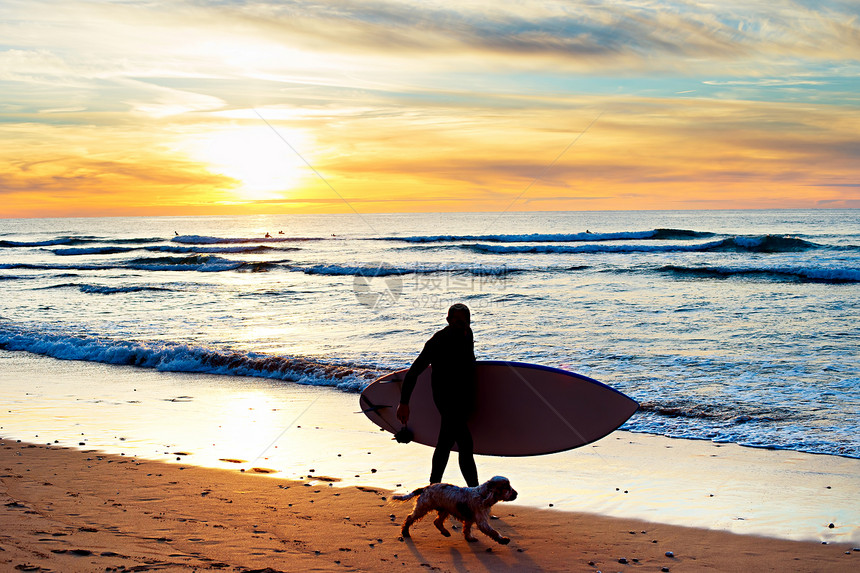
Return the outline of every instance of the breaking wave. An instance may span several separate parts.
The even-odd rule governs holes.
[[[41,332],[2,325],[0,329],[0,348],[7,350],[24,351],[66,360],[78,360],[139,367],[172,372],[192,372],[236,376],[247,376],[274,379],[308,385],[329,386],[350,391],[359,391],[374,379],[389,372],[371,367],[351,364],[335,364],[307,358],[272,355],[227,349],[209,348],[173,342],[112,340],[88,335]]]
[[[776,268],[750,267],[742,268],[701,266],[703,267],[691,267],[675,265],[668,265],[658,268],[658,272],[684,277],[719,279],[726,279],[736,277],[751,277],[772,280],[823,283],[836,284],[860,282],[860,269],[818,268]]]
[[[260,243],[272,243],[295,242],[323,240],[319,238],[305,237],[274,237],[252,238],[238,238],[205,236],[195,235],[181,235],[171,238],[172,242],[184,244],[237,244]]]
[[[587,232],[567,234],[544,234],[540,233],[526,234],[493,234],[471,235],[422,235],[398,237],[382,237],[377,240],[394,241],[416,243],[437,243],[471,241],[482,241],[500,243],[533,242],[591,242],[633,240],[691,240],[712,237],[715,233],[680,229],[654,229],[656,230],[606,233],[593,233]]]
[[[574,245],[514,245],[480,244],[461,245],[461,247],[475,252],[489,254],[517,254],[534,253],[538,254],[593,253],[625,253],[648,252],[658,253],[681,252],[734,252],[767,253],[799,252],[820,249],[833,248],[794,237],[773,235],[734,237],[702,243],[690,244],[626,244],[616,245],[598,244]]]
[[[241,272],[259,272],[266,271],[284,261],[275,261],[259,262],[230,260],[212,255],[199,254],[183,257],[146,257],[108,263],[76,264],[46,264],[18,263],[0,264],[0,269],[57,270],[79,270],[83,271],[100,270],[128,269],[150,271],[181,271],[220,272],[234,270]]]
[[[460,273],[478,276],[489,276],[498,277],[517,272],[523,272],[523,269],[514,269],[503,266],[459,265],[428,265],[420,264],[400,266],[380,265],[333,265],[320,264],[308,266],[291,266],[291,270],[298,271],[311,275],[340,276],[356,276],[375,277],[417,274],[450,273]]]
[[[163,245],[156,246],[130,247],[104,246],[100,247],[77,247],[58,249],[53,249],[52,253],[61,256],[115,254],[136,251],[161,252],[182,254],[187,253],[213,253],[228,254],[261,253],[273,251],[290,251],[299,250],[299,247],[275,247],[263,245],[252,245],[228,247],[185,246]]]
[[[20,241],[0,240],[0,247],[10,248],[21,247],[40,247],[66,245],[76,245],[107,242],[117,244],[144,244],[161,242],[165,239],[159,238],[116,238],[106,239],[102,237],[90,236],[66,236],[40,241]]]
[[[764,422],[782,421],[790,419],[791,415],[789,411],[770,408],[760,408],[746,407],[736,404],[729,406],[714,404],[698,403],[690,401],[680,401],[672,403],[662,403],[654,401],[648,401],[640,404],[640,412],[645,413],[651,413],[670,418],[684,418],[717,420],[737,424],[741,424],[755,421]]]
[[[76,283],[65,283],[63,284],[53,285],[46,287],[40,287],[43,289],[76,288],[84,293],[93,294],[109,294],[126,293],[148,291],[170,291],[174,289],[162,287],[144,285],[115,287],[101,285],[97,285]]]

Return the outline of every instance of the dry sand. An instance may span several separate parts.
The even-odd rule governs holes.
[[[399,527],[412,505],[390,501],[389,491],[366,487],[338,487],[334,478],[294,481],[236,471],[202,468],[7,440],[0,442],[0,571],[191,571],[196,570],[249,571],[614,571],[847,571],[860,569],[860,553],[850,545],[791,541],[520,506],[516,502],[496,505],[494,526],[513,541],[505,547],[479,534],[479,542],[467,543],[457,531],[450,539],[440,536],[429,519],[414,526],[412,540],[401,541]]]

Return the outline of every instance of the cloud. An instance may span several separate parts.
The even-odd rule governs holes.
[[[680,0],[653,3],[544,0],[537,2],[430,2],[362,0],[321,3],[315,1],[249,2],[193,1],[99,4],[71,0],[60,5],[37,0],[7,1],[0,15],[0,35],[9,47],[4,67],[19,76],[113,77],[130,75],[219,77],[248,73],[296,74],[320,78],[351,66],[356,74],[386,74],[398,69],[409,74],[418,69],[438,72],[468,68],[488,72],[488,67],[556,71],[561,68],[604,73],[611,69],[641,72],[645,70],[751,70],[765,66],[782,70],[798,61],[855,61],[860,60],[860,22],[850,4],[827,0],[809,6],[789,0],[755,4],[738,0],[716,3],[692,3]]]
[[[158,201],[242,202],[228,191],[242,184],[183,151],[217,133],[262,126],[254,110],[285,130],[310,134],[299,151],[347,197],[383,208],[386,201],[416,209],[446,201],[459,205],[504,205],[533,183],[522,199],[537,207],[585,199],[596,204],[618,197],[636,198],[629,206],[667,204],[680,196],[709,203],[740,200],[752,190],[775,202],[786,189],[807,201],[846,200],[835,187],[856,180],[860,161],[858,78],[860,71],[860,19],[852,2],[775,0],[771,2],[605,1],[367,0],[319,2],[310,0],[260,1],[194,0],[100,3],[82,1],[8,0],[0,3],[0,137],[11,144],[0,155],[0,183],[7,198],[31,190],[30,199],[96,196],[131,202],[149,200],[152,188],[165,195]],[[312,175],[284,198],[252,205],[336,204]],[[600,120],[556,165],[546,166],[603,110]]]
[[[850,6],[837,2],[825,2],[810,6],[787,0],[759,4],[739,1],[712,4],[671,1],[658,3],[624,2],[501,2],[422,3],[408,2],[339,2],[325,5],[301,0],[281,3],[225,4],[214,9],[259,28],[320,51],[345,46],[368,53],[420,54],[423,61],[454,54],[458,57],[471,55],[527,62],[529,66],[561,62],[582,68],[613,66],[659,69],[688,68],[704,65],[712,69],[717,62],[766,61],[774,65],[793,59],[856,60],[860,54],[860,25]]]

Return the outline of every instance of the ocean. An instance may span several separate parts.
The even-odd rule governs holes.
[[[756,447],[860,458],[860,328],[860,216],[853,210],[703,211],[483,213],[158,217],[0,220],[0,349],[66,360],[98,362],[159,371],[218,374],[226,386],[253,377],[268,379],[287,395],[311,384],[335,393],[355,393],[382,374],[409,366],[429,336],[443,326],[447,306],[460,301],[471,307],[478,359],[528,362],[567,369],[592,377],[636,399],[642,407],[622,428],[630,431]]]

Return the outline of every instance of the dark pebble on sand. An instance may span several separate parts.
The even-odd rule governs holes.
[[[662,567],[660,572],[667,573],[671,570],[667,567]]]
[[[69,551],[69,554],[70,553],[77,556],[88,556],[92,555],[92,551],[83,549],[74,549]]]
[[[674,558],[674,553],[671,551],[667,551],[665,554],[665,556],[670,558]]]
[[[628,559],[626,558],[619,558],[618,561],[618,563],[623,564],[628,564]]]
[[[835,524],[834,523],[830,523],[828,526],[828,528],[832,529],[835,528]]]
[[[373,468],[371,469],[371,473],[376,473],[377,471],[377,469]]]

